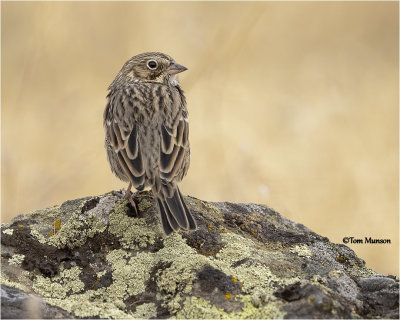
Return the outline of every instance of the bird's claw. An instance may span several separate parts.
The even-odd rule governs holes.
[[[112,194],[117,197],[122,199],[122,198],[128,201],[131,205],[134,211],[136,216],[138,215],[138,211],[135,201],[134,203],[134,198],[137,193],[138,192],[132,193],[132,192],[122,189],[119,191],[112,191]]]

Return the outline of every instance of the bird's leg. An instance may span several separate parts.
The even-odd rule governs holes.
[[[132,184],[130,181],[129,184],[125,193],[125,194],[124,198],[127,199],[132,206],[135,212],[136,217],[138,215],[138,211],[136,205],[134,201],[134,197],[136,194],[136,192],[134,193],[131,192]]]
[[[133,199],[136,194],[136,192],[134,193],[131,192],[132,184],[130,181],[129,184],[126,190],[126,191],[122,189],[120,192],[116,191],[113,191],[113,195],[114,195],[120,198],[123,198],[129,201],[129,202],[132,206],[134,210],[136,215],[138,214],[138,211],[135,203]]]
[[[132,184],[130,181],[129,184],[125,192],[124,198],[128,200],[131,198],[132,194],[131,192]]]

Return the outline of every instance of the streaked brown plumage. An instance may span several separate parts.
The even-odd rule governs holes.
[[[188,69],[178,64],[170,56],[156,52],[150,52],[137,55],[128,60],[109,87],[108,101],[104,113],[105,145],[107,152],[107,157],[113,172],[118,178],[129,183],[126,193],[127,198],[131,196],[130,189],[132,185],[140,191],[147,187],[151,188],[158,204],[163,228],[167,235],[179,229],[188,230],[196,229],[195,221],[186,205],[177,185],[187,173],[190,161],[189,128],[185,97],[178,80],[177,74]]]

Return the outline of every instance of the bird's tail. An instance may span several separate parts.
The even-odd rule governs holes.
[[[196,223],[184,201],[183,197],[178,187],[177,186],[171,198],[160,194],[155,194],[159,208],[163,229],[166,235],[170,234],[174,231],[181,229],[186,230],[196,230]]]

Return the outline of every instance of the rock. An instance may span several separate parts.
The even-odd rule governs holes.
[[[175,233],[167,237],[163,235],[151,192],[142,192],[134,198],[139,211],[136,217],[129,203],[110,194],[67,201],[61,205],[18,216],[11,223],[1,225],[2,255],[2,318],[267,318],[398,318],[399,283],[397,277],[380,275],[365,266],[365,262],[346,246],[333,243],[300,224],[290,221],[266,206],[251,204],[213,203],[190,197],[185,198],[198,224],[198,231]],[[26,303],[33,299],[34,303]]]
[[[4,285],[1,285],[1,319],[33,319],[48,318],[53,319],[72,318],[72,315],[57,307],[52,306],[46,303],[43,299],[27,294],[21,290]]]

